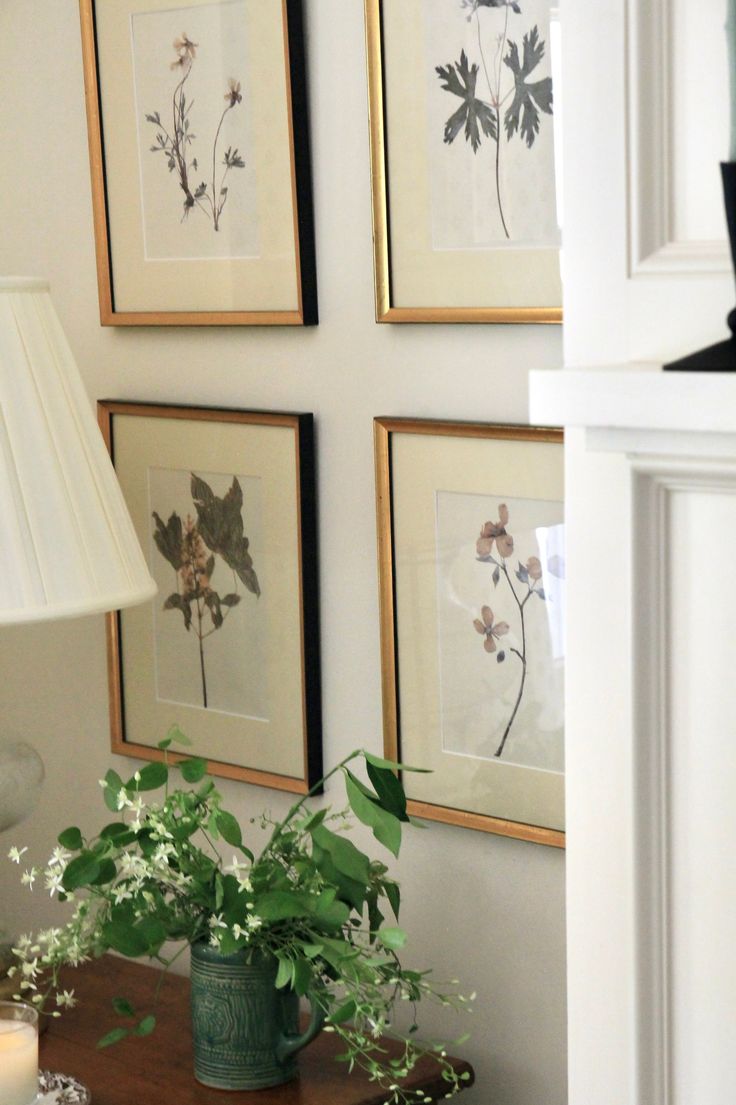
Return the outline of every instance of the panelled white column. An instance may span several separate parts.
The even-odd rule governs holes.
[[[669,375],[651,367],[532,374],[531,421],[566,427],[566,508],[568,532],[568,633],[566,690],[569,1105],[725,1105],[736,1100],[736,587],[731,578],[736,546],[736,377]]]

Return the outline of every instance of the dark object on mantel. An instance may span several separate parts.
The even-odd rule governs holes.
[[[730,339],[710,346],[665,365],[664,370],[677,371],[736,372],[736,307],[729,313],[727,321],[732,334]],[[733,264],[736,271],[736,162],[721,163],[724,199]]]
[[[120,1023],[110,1004],[115,996],[126,997],[141,1013],[150,1011],[160,971],[122,958],[105,956],[74,969],[62,971],[62,988],[74,988],[79,1005],[52,1022],[40,1046],[41,1067],[68,1072],[90,1088],[93,1105],[382,1105],[387,1096],[359,1070],[348,1074],[345,1064],[334,1061],[342,1048],[335,1034],[322,1034],[300,1054],[298,1080],[265,1090],[225,1091],[208,1088],[194,1081],[188,979],[171,974],[164,979],[156,1007],[157,1025],[152,1036],[128,1040],[100,1051],[95,1042],[110,1028]],[[433,1102],[443,1100],[449,1086],[441,1079],[440,1068],[430,1059],[422,1059],[404,1085],[410,1090],[423,1089]],[[451,1058],[454,1068],[471,1076],[464,1087],[473,1084],[473,1069],[466,1061]],[[400,1055],[403,1049],[392,1041],[385,1042],[389,1054]]]

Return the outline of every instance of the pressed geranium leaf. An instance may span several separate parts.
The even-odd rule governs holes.
[[[464,49],[458,62],[436,67],[437,74],[442,83],[443,89],[458,97],[463,101],[461,105],[447,120],[444,130],[444,142],[451,144],[464,126],[466,140],[470,142],[472,149],[476,153],[481,144],[481,132],[493,140],[497,140],[497,130],[496,117],[490,105],[476,96],[476,87],[479,68],[477,64],[470,65]]]
[[[518,46],[512,42],[508,42],[508,53],[504,58],[504,63],[513,73],[515,85],[514,98],[503,118],[508,140],[518,131],[531,149],[539,130],[540,122],[539,110],[550,115],[553,110],[553,94],[552,79],[548,77],[536,82],[530,83],[526,80],[544,57],[545,49],[545,42],[539,39],[539,28],[535,25],[523,38],[523,56],[520,60]]]
[[[159,551],[177,572],[181,568],[184,562],[183,557],[183,531],[181,519],[175,512],[170,515],[168,522],[164,523],[158,513],[154,511],[153,516],[156,526],[153,534],[154,540]]]
[[[215,553],[220,555],[231,569],[235,571],[248,590],[257,596],[260,595],[260,587],[249,551],[249,539],[244,535],[243,508],[243,494],[238,480],[234,476],[230,489],[222,499],[215,495],[207,482],[192,472],[191,483],[191,492],[197,512],[197,524],[206,545]]]

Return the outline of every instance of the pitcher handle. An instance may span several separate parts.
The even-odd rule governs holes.
[[[276,1050],[278,1061],[282,1062],[289,1057],[293,1056],[307,1045],[319,1034],[326,1020],[326,1014],[317,1000],[311,993],[306,995],[311,1007],[310,1023],[303,1034],[283,1035],[277,1045]]]

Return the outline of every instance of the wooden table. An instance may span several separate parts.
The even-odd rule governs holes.
[[[340,1047],[335,1035],[323,1033],[299,1055],[300,1079],[268,1090],[233,1092],[210,1089],[196,1083],[192,1071],[192,1049],[189,1016],[189,980],[176,975],[165,976],[156,1007],[157,1027],[151,1037],[124,1041],[99,1052],[95,1042],[111,1028],[121,1023],[111,1006],[112,997],[127,997],[139,1010],[148,1012],[159,975],[158,970],[109,955],[64,975],[64,987],[74,987],[80,1004],[52,1023],[41,1041],[41,1068],[71,1074],[90,1088],[94,1105],[382,1105],[387,1095],[358,1070],[348,1075],[344,1065],[333,1060]],[[423,1059],[405,1084],[410,1089],[422,1088],[433,1101],[441,1101],[448,1089],[432,1059]],[[451,1060],[457,1071],[470,1074],[466,1087],[472,1084],[473,1072],[467,1061]],[[399,1048],[389,1043],[388,1048],[398,1053]]]

